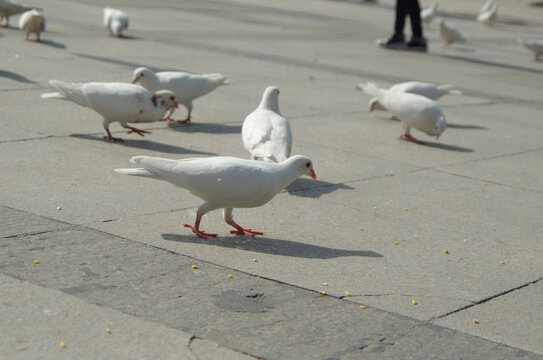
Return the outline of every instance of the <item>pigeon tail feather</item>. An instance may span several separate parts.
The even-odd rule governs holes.
[[[227,76],[223,75],[219,73],[213,73],[209,74],[204,74],[204,75],[210,82],[218,84],[223,84],[227,80]]]
[[[114,171],[120,174],[127,175],[137,176],[146,177],[157,179],[159,179],[159,178],[147,170],[143,168],[125,168],[121,169],[114,169]]]
[[[371,95],[375,97],[380,101],[382,102],[383,99],[386,92],[386,90],[378,87],[377,85],[371,82],[369,82],[365,84],[361,84],[363,83],[358,84],[357,88],[359,88],[367,94]]]
[[[461,91],[452,89],[453,86],[449,84],[445,84],[441,85],[438,85],[437,88],[438,90],[443,91],[443,93],[451,94],[456,95],[461,95],[462,93]]]
[[[52,98],[59,99],[70,100],[78,104],[87,107],[91,107],[87,99],[84,95],[82,89],[84,83],[70,83],[62,81],[56,80],[50,80],[49,82],[51,86],[52,86],[59,91],[60,95],[62,95],[65,97],[44,97],[47,98]],[[43,95],[48,95],[47,93]]]

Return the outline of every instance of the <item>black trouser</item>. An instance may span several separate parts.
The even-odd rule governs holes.
[[[403,34],[406,16],[409,15],[412,31],[413,37],[422,37],[422,30],[420,16],[420,8],[418,0],[397,0],[396,5],[395,34]]]

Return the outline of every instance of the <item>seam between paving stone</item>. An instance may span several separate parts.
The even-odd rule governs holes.
[[[436,320],[478,305],[483,304],[489,301],[536,283],[543,279],[543,276],[538,279],[488,297],[474,303],[446,313],[425,321],[417,320],[397,313],[391,312],[375,307],[371,307],[375,312],[387,313],[398,318],[407,318],[417,323],[404,331],[396,333],[381,339],[359,349],[353,349],[342,354],[343,355],[356,351],[363,350],[372,345],[380,343],[390,338],[402,337],[406,335],[415,328],[431,324]],[[240,270],[213,263],[209,261],[182,254],[158,247],[154,245],[140,242],[126,238],[100,230],[89,228],[83,225],[72,225],[71,228],[80,228],[92,232],[104,234],[108,236],[139,244],[141,246],[148,246],[177,256],[181,256],[195,260],[209,265],[226,269],[241,273],[250,277],[262,279],[278,284],[289,286],[313,293],[318,291],[287,283],[279,280],[253,274]],[[514,347],[503,343],[499,343],[491,340],[439,325],[442,327],[472,337],[476,337],[488,342],[490,342],[504,346],[521,350],[529,353],[529,351]],[[325,295],[349,303],[353,303],[342,296]],[[254,355],[234,349],[230,348],[229,349],[261,359]],[[48,233],[59,232],[67,228],[49,230]],[[7,276],[16,277],[12,275],[4,274]],[[106,308],[116,311],[112,308],[108,307]],[[172,327],[167,325],[161,324],[163,326]],[[105,306],[100,304],[95,304],[99,306]],[[29,214],[26,211],[18,210]],[[285,321],[280,319],[278,322]],[[194,335],[193,338],[198,338]],[[23,279],[18,280],[27,281]],[[206,339],[202,340],[211,341]]]

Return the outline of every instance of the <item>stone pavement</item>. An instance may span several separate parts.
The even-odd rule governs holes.
[[[461,29],[469,41],[444,49],[435,25],[426,31],[431,46],[428,54],[386,51],[375,46],[374,39],[388,35],[393,19],[393,0],[381,0],[378,4],[359,1],[287,0],[160,1],[89,1],[40,0],[49,24],[42,44],[22,41],[23,33],[14,27],[3,29],[0,75],[1,132],[0,223],[0,359],[142,358],[187,359],[512,359],[543,359],[542,252],[543,168],[542,156],[543,64],[532,61],[532,53],[514,43],[518,37],[543,38],[543,7],[530,6],[530,1],[502,0],[497,24],[487,28],[473,21],[481,3],[469,0],[440,0],[440,16]],[[128,158],[141,154],[174,158],[217,155],[248,156],[240,141],[242,119],[257,106],[263,89],[270,84],[281,88],[280,110],[290,120],[294,137],[293,152],[312,157],[318,179],[300,178],[268,204],[260,208],[235,210],[238,223],[263,231],[266,235],[254,238],[230,236],[218,210],[203,217],[203,229],[221,234],[217,239],[198,239],[180,224],[193,221],[200,199],[167,183],[118,175],[112,169],[130,166]],[[157,123],[141,126],[154,132],[144,138],[124,134],[116,123],[110,127],[125,143],[105,142],[99,114],[71,103],[38,98],[50,89],[48,79],[72,81],[128,81],[137,65],[155,69],[224,73],[232,82],[195,101],[192,125]],[[356,83],[370,80],[386,87],[396,82],[415,80],[454,84],[464,95],[443,97],[439,101],[450,125],[441,138],[423,147],[397,139],[403,128],[384,113],[367,114],[367,96],[353,89]],[[110,38],[100,22],[103,5],[119,6],[131,16],[127,40]]]

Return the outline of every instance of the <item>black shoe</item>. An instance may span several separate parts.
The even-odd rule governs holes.
[[[391,49],[405,49],[407,48],[403,34],[398,34],[394,33],[390,38],[386,39],[377,39],[376,43],[380,46],[385,47]]]
[[[412,37],[410,41],[407,44],[408,51],[409,50],[421,51],[426,52],[427,50],[427,40],[422,37]]]

